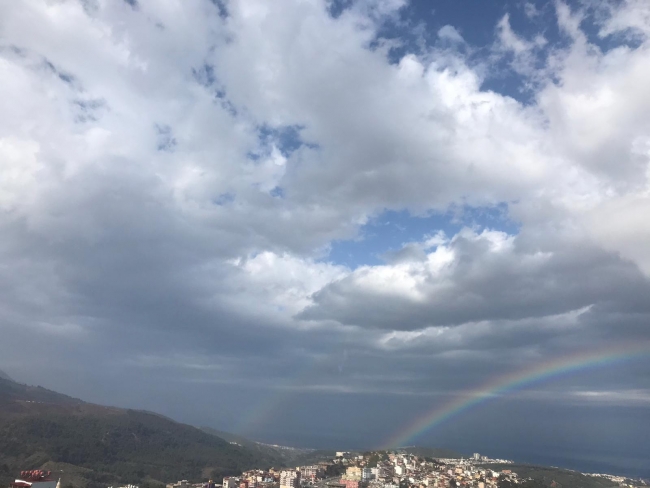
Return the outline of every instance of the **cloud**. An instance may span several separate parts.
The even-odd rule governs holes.
[[[604,7],[609,11],[605,21],[598,34],[604,36],[610,36],[616,34],[630,34],[635,37],[642,36],[642,39],[647,37],[650,32],[650,8],[647,3],[640,0],[627,0],[620,5],[615,6],[610,3],[605,3]]]
[[[623,405],[627,405],[646,404],[650,403],[650,391],[646,390],[617,390],[613,391],[581,391],[573,392],[573,394],[578,400],[589,401],[607,402],[608,404]]]
[[[595,237],[606,247],[616,252],[639,265],[646,275],[650,275],[650,255],[646,244],[650,238],[650,228],[645,217],[650,209],[650,200],[646,194],[632,194],[612,199],[591,211],[586,217],[586,224]]]
[[[415,330],[433,326],[459,325],[466,322],[484,320],[517,319],[548,316],[598,304],[630,310],[637,307],[645,313],[650,312],[643,304],[643,296],[650,291],[650,284],[635,266],[584,242],[578,253],[561,242],[530,241],[525,234],[515,237],[500,232],[484,231],[479,234],[467,229],[453,238],[449,244],[436,247],[426,258],[389,265],[360,268],[345,278],[334,282],[316,293],[313,305],[299,315],[304,319],[334,319],[346,324],[397,330]]]
[[[439,29],[438,34],[438,38],[442,39],[457,43],[463,43],[464,41],[462,36],[453,26],[449,25],[445,25]]]
[[[462,40],[463,27],[447,25],[435,31],[442,40],[468,44],[460,53],[436,43],[393,60],[380,36],[388,23],[395,29],[409,5],[402,1],[360,1],[333,15],[328,2],[241,0],[224,4],[198,0],[158,2],[30,1],[0,8],[0,315],[2,366],[16,376],[101,400],[103,394],[144,406],[149,391],[168,399],[167,380],[186,393],[202,385],[224,385],[233,396],[265,384],[268,390],[381,394],[382,388],[398,396],[447,394],[543,358],[623,340],[647,341],[648,292],[647,213],[649,142],[648,19],[644,2],[611,3],[597,20],[601,36],[609,38],[610,48],[593,44],[582,30],[592,16],[558,2],[555,16],[564,34],[559,42],[541,32],[517,32],[507,15],[488,29],[495,42],[484,51]],[[329,260],[333,241],[358,238],[364,224],[389,209],[420,216],[462,208],[487,209],[505,207],[518,230],[478,227],[447,235],[431,228],[429,239],[407,237],[402,248],[384,254],[384,264],[351,269]],[[530,100],[484,88],[504,58],[513,74],[530,86]],[[185,405],[173,411],[189,420],[217,415]],[[96,389],[97,378],[110,379],[125,379],[114,391]],[[33,342],[35,360],[24,365],[22,345]],[[240,413],[226,406],[221,418],[226,423]],[[602,391],[616,390],[603,380]]]
[[[533,44],[523,39],[514,32],[511,27],[509,14],[505,14],[501,19],[497,25],[497,34],[500,42],[504,49],[514,52],[516,56],[529,51],[533,48]]]

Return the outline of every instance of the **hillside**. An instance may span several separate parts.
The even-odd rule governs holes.
[[[286,451],[282,449],[255,442],[234,434],[220,431],[207,427],[202,427],[201,430],[208,434],[221,438],[229,442],[234,443],[243,447],[255,454],[258,459],[267,465],[277,467],[287,466],[292,458],[292,449]]]
[[[106,407],[101,407],[86,403],[80,400],[48,390],[39,386],[33,386],[23,385],[10,380],[0,378],[0,418],[5,418],[14,415],[24,415],[37,414],[41,412],[62,411],[69,411],[100,408],[111,410]]]
[[[151,484],[173,481],[180,479],[199,480],[234,474],[253,466],[263,466],[267,464],[258,454],[242,446],[234,445],[216,436],[152,413],[94,405],[39,387],[26,386],[0,378],[0,486],[6,486],[19,470],[41,468],[61,473],[63,484],[82,488],[140,481],[147,478]]]
[[[264,460],[266,464],[278,467],[294,467],[300,465],[309,465],[324,461],[331,460],[335,455],[335,451],[331,450],[321,450],[281,446],[268,444],[250,440],[240,436],[231,433],[220,431],[207,427],[202,427],[201,430],[212,435],[215,435],[230,442],[234,442],[248,449],[257,455],[259,459]]]

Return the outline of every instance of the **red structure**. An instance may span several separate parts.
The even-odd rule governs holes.
[[[340,484],[344,486],[346,488],[363,488],[366,484],[360,481],[354,480],[340,479]]]
[[[13,483],[10,484],[11,488],[29,488],[33,485],[38,486],[42,482],[44,487],[54,483],[54,480],[51,479],[51,471],[35,470],[29,470],[27,471],[20,471],[20,479],[16,479]]]

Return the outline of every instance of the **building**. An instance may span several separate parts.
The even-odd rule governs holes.
[[[313,465],[311,466],[304,466],[297,468],[300,472],[301,478],[303,480],[314,480],[323,477],[324,473],[324,469],[318,465]]]
[[[375,478],[375,474],[373,474],[373,469],[371,468],[362,468],[361,477],[362,481],[368,481]]]
[[[357,480],[351,480],[342,478],[339,483],[344,486],[346,488],[363,488],[364,484],[361,481]]]
[[[342,479],[348,480],[351,481],[361,481],[362,479],[362,468],[354,466],[353,466],[346,468],[346,473]]]
[[[300,488],[300,483],[301,475],[299,471],[291,470],[287,470],[280,473],[280,488]]]
[[[35,470],[30,471],[22,471],[20,474],[20,478],[11,483],[11,488],[56,488],[60,487],[60,482],[51,479],[51,471]]]
[[[478,453],[474,453],[473,455],[473,459],[477,461],[481,460],[481,455]]]
[[[238,488],[239,484],[239,479],[234,477],[224,477],[223,482],[223,488]]]

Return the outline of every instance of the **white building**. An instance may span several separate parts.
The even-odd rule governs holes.
[[[363,468],[362,471],[361,475],[362,481],[368,481],[375,478],[375,477],[372,472],[372,468]]]
[[[324,471],[321,466],[317,465],[313,465],[311,466],[302,466],[298,468],[300,472],[301,478],[303,480],[313,480],[324,475]]]
[[[300,480],[301,476],[299,471],[291,470],[282,471],[280,475],[280,488],[300,488]]]

